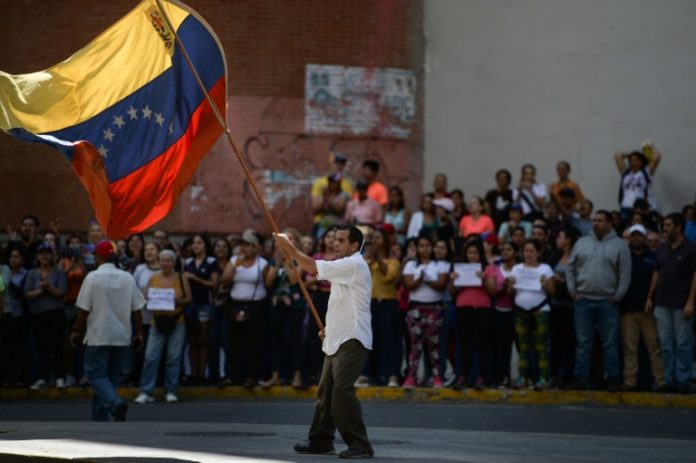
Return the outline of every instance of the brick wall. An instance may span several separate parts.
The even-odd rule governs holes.
[[[351,168],[355,177],[361,159],[375,152],[387,163],[384,182],[404,185],[411,199],[419,193],[422,150],[421,141],[422,124],[420,114],[411,138],[397,144],[377,139],[355,139],[349,136],[306,137],[303,131],[303,109],[305,65],[309,63],[370,67],[396,67],[415,71],[422,89],[423,40],[422,35],[422,7],[419,1],[397,0],[255,0],[237,1],[189,0],[188,4],[195,9],[209,22],[221,41],[226,52],[229,76],[230,106],[228,118],[240,149],[264,131],[289,132],[309,141],[295,157],[290,169],[303,165],[297,176],[308,176],[323,172],[328,147],[343,144],[354,157]],[[39,4],[25,0],[4,3],[0,31],[0,70],[15,74],[39,71],[67,58],[132,8],[137,3],[129,1],[106,2],[67,0],[47,0]],[[0,202],[0,224],[17,223],[22,214],[31,211],[46,221],[53,215],[60,216],[66,229],[83,229],[93,213],[87,195],[61,154],[43,146],[18,142],[0,133],[0,171],[5,199]],[[227,143],[218,142],[203,162],[193,181],[199,189],[186,191],[176,208],[160,225],[175,232],[185,232],[201,229],[217,232],[239,230],[251,225],[267,229],[237,167]],[[306,198],[295,198],[275,205],[272,211],[285,219],[279,223],[307,227]],[[284,164],[276,148],[248,156],[257,165]],[[287,140],[273,139],[271,144],[282,146]],[[261,187],[270,189],[260,172]],[[201,195],[209,203],[200,203]],[[423,94],[419,91],[418,106]]]

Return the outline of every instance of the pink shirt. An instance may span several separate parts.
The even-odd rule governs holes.
[[[457,294],[456,299],[456,306],[459,308],[463,307],[484,308],[491,308],[491,298],[482,285],[479,287],[462,287]],[[500,274],[498,267],[490,264],[486,266],[484,273],[484,279],[492,278],[496,280],[496,287],[499,281],[498,277]],[[499,280],[501,285],[503,280]]]
[[[383,214],[382,207],[377,202],[370,198],[368,198],[363,201],[357,200],[351,200],[346,207],[345,218],[348,223],[352,223],[374,225],[381,223],[383,220]]]
[[[460,235],[464,237],[474,234],[493,233],[495,229],[493,222],[489,216],[482,214],[474,221],[471,215],[464,216],[461,220],[459,224]]]
[[[498,268],[498,277],[496,281],[497,294],[496,295],[496,306],[498,309],[502,309],[502,311],[511,311],[513,306],[514,298],[514,293],[508,293],[502,291],[503,285],[506,278],[512,276],[512,270],[506,272],[502,267],[503,265],[502,262]]]

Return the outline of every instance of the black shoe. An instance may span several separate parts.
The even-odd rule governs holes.
[[[254,389],[256,385],[256,381],[250,378],[245,381],[243,386],[244,386],[245,389]]]
[[[614,393],[618,392],[620,388],[620,387],[619,383],[615,382],[611,381],[613,382],[608,382],[607,387],[607,392]]]
[[[335,453],[335,450],[333,446],[322,446],[312,443],[308,441],[297,443],[293,448],[296,453],[304,454],[327,455],[331,455]]]
[[[671,393],[676,392],[675,387],[667,384],[663,384],[659,386],[658,386],[656,390],[657,393]]]
[[[374,454],[373,450],[367,451],[360,449],[350,448],[346,450],[339,453],[339,458],[348,459],[372,458]]]
[[[582,381],[578,379],[576,379],[564,385],[564,390],[586,390],[587,388],[586,384]]]
[[[692,387],[690,383],[680,383],[677,388],[679,393],[682,394],[691,394],[692,392]]]
[[[118,404],[111,413],[115,422],[125,422],[126,420],[126,416],[128,408],[128,406],[126,402],[121,402],[123,403]]]

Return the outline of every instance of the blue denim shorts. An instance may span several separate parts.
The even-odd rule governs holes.
[[[211,305],[198,305],[194,307],[194,308],[198,316],[199,321],[204,322],[211,320],[214,315],[214,307]]]

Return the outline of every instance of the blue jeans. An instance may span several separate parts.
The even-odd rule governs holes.
[[[694,345],[694,335],[693,330],[694,318],[684,318],[682,308],[676,309],[657,306],[655,310],[655,315],[661,347],[662,360],[664,365],[666,383],[673,386],[687,384],[692,380],[692,369]]]
[[[154,325],[151,327],[146,348],[145,357],[145,361],[141,378],[141,391],[149,395],[153,395],[156,384],[158,369],[165,346],[167,350],[165,381],[164,387],[165,393],[175,393],[179,380],[179,376],[181,368],[181,362],[185,337],[185,325],[179,322],[170,334],[166,336],[160,333]]]
[[[117,388],[123,366],[129,351],[129,346],[91,346],[87,345],[85,350],[84,359],[84,368],[93,390],[92,407],[92,421],[109,421],[109,412],[113,411],[118,405],[125,401],[117,395]]]
[[[574,374],[577,380],[587,383],[589,379],[591,361],[595,330],[599,327],[604,361],[604,371],[605,379],[609,382],[618,382],[620,377],[618,346],[619,320],[619,311],[618,306],[606,300],[596,300],[580,299],[575,302],[575,310],[574,317],[577,342],[576,347],[576,359]]]

